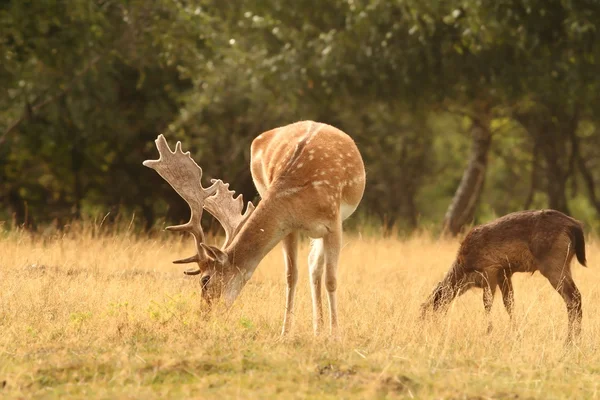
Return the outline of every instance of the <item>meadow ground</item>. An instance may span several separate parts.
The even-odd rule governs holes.
[[[185,277],[180,266],[171,264],[171,260],[192,254],[192,240],[165,233],[149,239],[125,233],[94,236],[92,230],[66,232],[33,238],[23,233],[3,233],[0,242],[0,398],[244,398],[444,398],[467,399],[504,398],[597,398],[600,385],[600,292],[600,269],[595,262],[600,243],[588,240],[589,269],[573,264],[575,280],[582,291],[584,315],[582,340],[575,347],[565,351],[566,310],[561,298],[541,275],[515,275],[516,327],[511,329],[499,296],[493,306],[494,331],[487,335],[480,290],[470,292],[455,302],[446,317],[419,321],[419,306],[449,267],[458,246],[458,240],[436,240],[423,235],[404,240],[346,235],[339,271],[339,298],[341,340],[313,336],[306,263],[307,241],[303,241],[294,335],[281,341],[279,337],[284,308],[284,270],[279,247],[266,257],[232,309],[223,315],[206,315],[199,294],[198,277]]]

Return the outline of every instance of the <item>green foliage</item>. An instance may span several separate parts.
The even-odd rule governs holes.
[[[120,215],[138,214],[148,228],[162,223],[161,217],[176,221],[187,219],[187,206],[166,184],[140,166],[142,160],[153,157],[153,140],[160,132],[182,141],[204,168],[207,179],[219,176],[251,200],[257,196],[247,168],[251,139],[263,131],[304,118],[331,123],[355,137],[369,170],[367,191],[359,214],[408,231],[419,226],[439,225],[469,158],[469,125],[483,107],[490,107],[494,134],[488,172],[476,222],[526,207],[561,207],[590,222],[600,213],[595,187],[600,180],[599,156],[597,60],[600,56],[596,22],[600,20],[600,7],[592,2],[521,0],[440,2],[408,0],[260,1],[166,0],[152,1],[92,0],[75,2],[15,0],[0,5],[0,85],[7,93],[0,100],[0,218],[33,227],[55,221],[60,225],[90,215],[112,221]]]

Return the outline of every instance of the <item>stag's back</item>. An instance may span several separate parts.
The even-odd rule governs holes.
[[[347,134],[329,125],[310,121],[302,121],[263,133],[253,141],[251,149],[251,170],[254,182],[263,200],[283,204],[289,210],[303,215],[305,219],[334,219],[339,215],[344,220],[355,210],[363,195],[365,184],[365,171],[361,156],[354,142]]]

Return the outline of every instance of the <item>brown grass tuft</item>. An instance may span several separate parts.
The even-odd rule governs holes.
[[[172,260],[192,253],[192,242],[166,234],[153,238],[140,238],[126,232],[100,235],[87,229],[35,239],[22,232],[5,233],[0,242],[0,393],[8,397],[117,397],[156,398],[160,397],[321,398],[596,398],[600,384],[600,357],[597,338],[600,326],[598,285],[600,269],[593,263],[599,244],[591,239],[588,249],[590,269],[574,266],[574,274],[583,296],[584,317],[582,339],[571,351],[563,348],[567,317],[563,301],[542,276],[515,275],[516,330],[511,330],[499,296],[493,308],[494,331],[487,336],[480,290],[471,292],[456,301],[446,316],[419,321],[419,305],[450,266],[459,244],[454,240],[437,241],[423,234],[404,241],[346,236],[339,271],[339,307],[342,336],[340,341],[312,335],[310,297],[306,267],[300,269],[294,336],[279,340],[284,304],[284,272],[280,248],[268,255],[232,309],[224,315],[207,314],[201,302],[197,277],[185,277]],[[306,260],[307,244],[305,240],[300,259]]]

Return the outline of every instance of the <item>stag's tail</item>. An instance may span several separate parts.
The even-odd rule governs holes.
[[[585,243],[585,239],[583,230],[581,224],[577,223],[579,224],[574,224],[570,226],[570,234],[573,245],[578,262],[583,266],[586,266]]]

